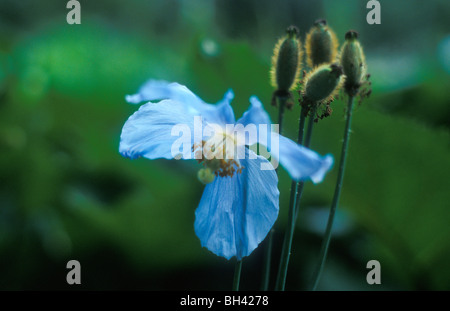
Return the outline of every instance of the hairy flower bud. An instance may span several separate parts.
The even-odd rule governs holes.
[[[302,54],[301,43],[298,37],[300,32],[296,26],[291,26],[286,29],[287,34],[279,40],[274,49],[272,60],[271,78],[272,86],[276,88],[278,93],[282,93],[281,95],[289,96],[289,90],[293,89],[298,82],[300,73]]]
[[[345,79],[344,78],[342,67],[336,64],[325,64],[317,67],[306,75],[301,83],[302,89],[300,92],[300,97],[299,101],[301,106],[305,109],[307,115],[311,110],[315,111],[314,120],[316,122],[320,119],[331,115],[332,111],[330,105],[334,100],[335,95],[337,94]],[[319,108],[323,110],[321,114],[319,112],[318,114]]]
[[[311,102],[319,102],[326,101],[332,99],[333,95],[337,92],[343,80],[343,74],[342,67],[336,64],[332,64],[330,65],[326,64],[318,67],[313,71],[308,74],[305,78],[304,85],[303,98]]]
[[[340,63],[346,76],[345,89],[348,94],[354,96],[358,91],[364,80],[366,73],[366,65],[364,53],[362,48],[358,40],[358,32],[350,30],[346,33],[345,38],[346,40],[342,48],[340,56]]]
[[[307,63],[310,68],[313,68],[322,64],[327,63],[333,63],[336,59],[338,47],[338,41],[336,36],[334,32],[331,28],[327,26],[326,20],[323,19],[316,21],[314,25],[309,32],[306,37],[306,43]]]

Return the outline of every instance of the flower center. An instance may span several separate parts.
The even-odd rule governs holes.
[[[215,179],[210,175],[221,177],[226,177],[228,176],[233,177],[235,173],[241,173],[244,167],[240,163],[238,157],[239,149],[236,140],[233,136],[223,132],[221,132],[214,135],[207,140],[203,140],[200,142],[193,144],[192,149],[194,153],[194,158],[205,167],[200,170],[198,176],[201,181],[206,184],[211,182]]]

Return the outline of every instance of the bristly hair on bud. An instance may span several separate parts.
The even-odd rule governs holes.
[[[369,74],[367,74],[367,69],[365,57],[362,47],[358,39],[359,35],[357,31],[351,30],[345,34],[345,42],[341,48],[340,59],[340,63],[346,76],[345,91],[349,96],[354,96],[360,94],[361,98],[369,96],[371,91],[370,90]],[[369,86],[367,88],[363,89],[360,88],[365,85]]]
[[[337,64],[324,64],[313,69],[312,71],[305,75],[304,79],[300,83],[303,88],[299,91],[300,95],[299,101],[301,106],[309,112],[314,105],[324,108],[321,114],[317,113],[314,120],[316,123],[320,119],[330,116],[332,112],[330,105],[341,88],[345,80],[342,67]]]
[[[272,58],[272,67],[270,72],[271,76],[271,84],[276,90],[273,95],[272,104],[276,106],[276,97],[281,97],[290,98],[291,94],[290,91],[294,89],[298,83],[301,69],[302,53],[301,43],[299,37],[299,29],[295,26],[289,26],[286,31],[286,35],[279,39],[279,40],[275,46]],[[289,109],[292,105],[291,103],[288,107]]]
[[[311,68],[318,66],[325,63],[333,63],[336,59],[338,52],[338,40],[336,35],[332,29],[327,25],[327,21],[324,19],[320,19],[315,22],[314,25],[308,33],[306,37],[305,45],[307,57],[307,65]]]

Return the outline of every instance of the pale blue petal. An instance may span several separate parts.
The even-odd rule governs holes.
[[[278,179],[274,170],[261,170],[261,165],[269,163],[263,157],[252,154],[256,158],[240,160],[244,168],[241,174],[230,177],[216,177],[215,181],[206,186],[199,205],[196,211],[195,228],[196,233],[200,240],[202,245],[217,255],[229,259],[234,256],[239,260],[251,253],[266,236],[272,227],[278,216],[279,204],[279,192],[277,187]]]
[[[149,101],[167,99],[171,99],[179,101],[184,103],[191,107],[201,110],[202,106],[205,103],[196,95],[185,86],[175,82],[171,83],[161,80],[149,80],[140,87],[138,93],[131,95],[127,95],[125,98],[127,102],[136,104],[145,101]]]
[[[279,142],[279,153],[275,152],[275,150],[271,150],[271,155],[275,157],[286,170],[292,178],[297,181],[304,180],[310,180],[315,183],[318,183],[322,181],[325,175],[333,166],[333,157],[330,155],[321,156],[312,150],[300,145],[285,137],[274,133],[272,133],[272,144],[275,135],[277,135]]]
[[[263,106],[259,99],[255,96],[251,96],[250,101],[251,105],[243,115],[236,123],[241,124],[249,130],[252,130],[248,125],[253,126],[256,130],[256,136],[248,135],[246,139],[246,145],[252,145],[261,141],[263,142],[267,142],[267,134],[270,134],[271,130],[271,121],[269,116],[267,112],[265,111]],[[266,145],[267,143],[263,144]]]
[[[253,124],[257,125],[262,124],[271,124],[271,121],[269,116],[267,112],[265,111],[263,106],[259,99],[255,96],[251,96],[250,98],[250,102],[251,104],[249,108],[243,115],[236,123],[241,124],[245,126],[249,124]]]
[[[194,117],[198,114],[190,112],[187,106],[182,103],[172,100],[165,100],[158,103],[148,103],[141,106],[124,124],[121,135],[119,150],[122,155],[130,158],[145,157],[149,159],[164,158],[169,159],[181,157],[185,159],[193,158],[191,148],[194,142]],[[173,143],[184,146],[184,148],[179,148],[181,155],[177,153],[173,155],[172,148]],[[172,131],[176,125],[181,131],[175,131],[172,137]]]
[[[297,181],[310,179],[315,183],[321,182],[326,174],[331,168],[333,164],[333,159],[331,155],[327,155],[323,157],[319,155],[315,152],[298,144],[291,140],[275,132],[271,132],[270,122],[270,117],[264,109],[262,104],[256,96],[250,97],[251,106],[236,123],[246,125],[254,124],[257,129],[257,142],[251,139],[245,142],[249,145],[256,143],[267,147],[271,154],[288,172],[293,180]],[[278,148],[274,147],[278,140]]]
[[[223,126],[227,124],[235,124],[235,118],[233,110],[230,104],[234,97],[234,92],[230,88],[225,94],[222,100],[215,105],[211,105],[207,104],[209,109],[203,109],[202,114],[206,121],[215,123]]]
[[[234,114],[229,102],[235,97],[233,93],[230,89],[224,96],[224,98],[215,105],[206,103],[185,86],[175,82],[171,83],[160,80],[149,80],[142,86],[136,94],[126,96],[126,100],[127,102],[136,104],[145,101],[149,101],[167,99],[178,101],[186,105],[186,110],[190,113],[195,113],[200,112],[207,122],[219,124],[234,124]]]

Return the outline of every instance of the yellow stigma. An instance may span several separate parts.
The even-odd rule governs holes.
[[[242,172],[243,167],[240,163],[238,158],[237,139],[224,132],[215,133],[215,134],[206,141],[204,140],[198,143],[194,143],[192,149],[195,158],[198,162],[203,164],[204,168],[199,170],[198,175],[199,180],[203,183],[209,183],[215,179],[210,176],[221,177],[226,177],[228,176],[233,177],[235,173],[237,174]],[[242,148],[246,148],[243,145]]]
[[[199,170],[197,174],[198,179],[204,184],[208,184],[214,181],[215,177],[215,174],[208,168],[203,168]]]

